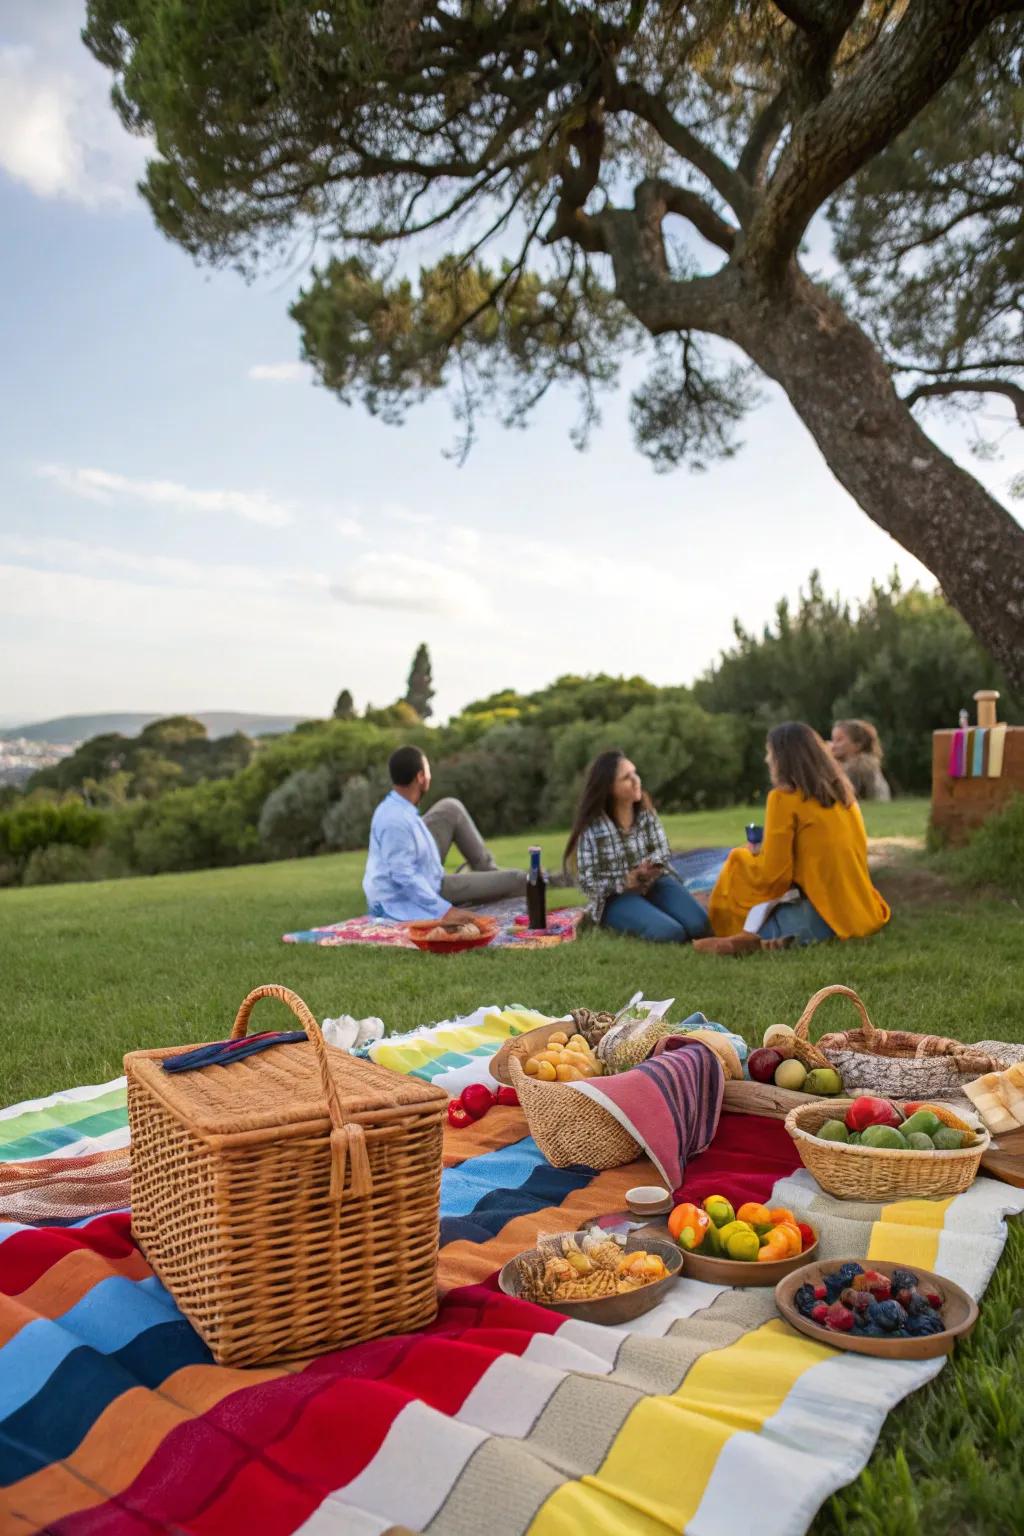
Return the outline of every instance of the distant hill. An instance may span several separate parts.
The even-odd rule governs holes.
[[[1,733],[9,739],[23,739],[59,745],[72,745],[101,734],[116,733],[126,736],[135,736],[150,723],[167,717],[169,712],[159,713],[133,713],[68,716],[32,724],[7,728]],[[269,734],[281,734],[291,730],[309,716],[251,714],[227,711],[211,712],[187,712],[205,726],[210,737],[216,739],[239,731],[251,737]]]

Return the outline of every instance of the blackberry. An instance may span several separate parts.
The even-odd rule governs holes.
[[[913,1291],[906,1306],[906,1310],[910,1318],[919,1317],[932,1314],[934,1310],[919,1292]]]
[[[805,1317],[809,1317],[816,1301],[814,1285],[804,1283],[794,1294],[794,1303],[798,1311]]]
[[[907,1324],[907,1313],[899,1303],[892,1300],[876,1303],[874,1310],[874,1320],[888,1333],[893,1333]]]
[[[944,1330],[944,1324],[942,1319],[934,1310],[927,1313],[913,1316],[908,1321],[906,1328],[907,1334],[912,1337],[920,1337],[935,1334]]]
[[[891,1277],[891,1284],[894,1292],[906,1290],[911,1292],[916,1290],[918,1283],[918,1277],[911,1272],[902,1270],[895,1270]]]
[[[864,1273],[863,1266],[854,1261],[848,1261],[839,1268],[835,1273],[835,1277],[842,1279],[843,1287],[850,1286],[856,1276]]]

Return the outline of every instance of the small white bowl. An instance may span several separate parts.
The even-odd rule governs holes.
[[[646,1217],[662,1214],[672,1210],[672,1192],[661,1186],[637,1186],[628,1190],[625,1195],[627,1207],[633,1214]]]

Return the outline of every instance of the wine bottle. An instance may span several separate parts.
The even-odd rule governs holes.
[[[529,851],[530,861],[526,890],[528,923],[531,930],[546,930],[546,878],[541,868],[541,848],[532,846]]]

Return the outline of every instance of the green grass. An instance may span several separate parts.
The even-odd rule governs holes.
[[[116,1076],[128,1048],[222,1037],[246,991],[264,981],[284,982],[300,993],[318,1016],[379,1014],[393,1031],[441,1019],[485,1003],[519,1002],[556,1013],[575,1006],[616,1008],[641,987],[649,997],[676,997],[675,1017],[698,1008],[756,1042],[770,1022],[794,1022],[811,992],[837,980],[861,992],[876,1023],[972,1039],[1024,1037],[1020,1000],[1024,928],[1019,907],[999,898],[973,896],[944,884],[918,854],[906,853],[878,882],[895,906],[890,928],[873,939],[738,962],[597,933],[562,949],[529,953],[479,951],[449,958],[375,949],[284,946],[279,935],[362,911],[362,855],[342,855],[222,871],[0,892],[0,1104]],[[1024,1234],[1015,1230],[974,1335],[936,1385],[915,1395],[892,1414],[868,1470],[826,1506],[813,1527],[816,1536],[978,1536],[1024,1530],[1024,1478],[1016,1452],[1024,1425],[1024,1314],[1015,1309],[1024,1290]],[[744,808],[666,819],[671,842],[678,848],[735,842],[757,810]],[[869,830],[874,837],[923,838],[928,810],[923,800],[868,807]],[[494,844],[499,860],[524,864],[528,835]],[[563,835],[538,836],[548,865],[558,864]],[[829,1027],[853,1021],[832,1003]]]

